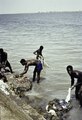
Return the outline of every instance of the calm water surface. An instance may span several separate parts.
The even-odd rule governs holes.
[[[43,54],[45,58],[45,60],[48,64],[50,68],[45,67],[43,71],[41,76],[42,78],[40,85],[37,85],[37,83],[34,83],[34,85],[33,90],[28,94],[33,94],[37,95],[42,96],[48,99],[52,99],[56,97],[62,98],[66,98],[68,88],[70,84],[70,79],[66,71],[66,66],[70,64],[74,66],[75,69],[82,70],[82,12],[59,12],[61,13],[55,12],[57,13],[46,13],[26,14],[13,14],[7,15],[9,14],[4,15],[0,15],[0,47],[4,48],[4,50],[8,52],[8,58],[13,68],[13,70],[19,72],[19,73],[23,71],[23,67],[19,62],[21,58],[29,59],[30,58],[36,58],[33,54],[34,51],[39,48],[40,44],[44,46]],[[32,68],[31,66],[28,72],[28,77],[32,79],[33,66]]]

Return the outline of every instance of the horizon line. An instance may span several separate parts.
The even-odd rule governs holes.
[[[44,12],[46,11],[40,12],[42,11],[34,12],[23,12],[11,13],[0,13],[0,15],[2,15],[5,14],[3,15],[8,14],[32,14],[45,13],[52,13],[61,12],[59,13],[64,12],[68,12],[66,13],[73,12],[82,12],[82,10],[78,10],[74,11],[48,11]]]

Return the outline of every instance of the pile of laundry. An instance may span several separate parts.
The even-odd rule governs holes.
[[[71,108],[72,110],[72,107],[71,102],[68,102],[68,103],[63,99],[60,100],[56,98],[54,100],[50,101],[49,102],[47,106],[46,105],[46,110],[48,114],[46,117],[48,117],[46,119],[50,118],[48,119],[52,120],[64,120],[65,117],[66,119],[66,114]]]

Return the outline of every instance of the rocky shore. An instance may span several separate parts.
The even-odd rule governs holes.
[[[3,120],[3,113],[5,112],[2,110],[6,108],[7,113],[8,111],[19,120],[45,120],[45,118],[41,115],[32,107],[27,103],[29,103],[29,99],[28,97],[24,95],[24,92],[28,91],[32,89],[32,84],[26,77],[19,79],[21,78],[13,77],[13,75],[7,74],[8,83],[5,84],[8,84],[9,88],[7,88],[7,90],[9,93],[10,94],[5,94],[5,92],[1,90],[0,91],[0,104],[1,108],[0,106],[1,116],[2,120]],[[12,118],[14,119],[13,116]],[[5,120],[8,118],[4,119]],[[7,114],[6,116],[8,116]]]
[[[71,104],[66,104],[64,100],[60,100],[55,98],[54,100],[50,101],[49,101],[44,98],[37,96],[31,96],[27,94],[26,96],[25,93],[32,89],[32,83],[27,77],[21,78],[16,75],[7,74],[8,83],[7,83],[9,87],[7,90],[9,93],[7,96],[1,89],[0,92],[0,112],[1,120],[68,120],[66,119],[71,120],[73,119],[70,119],[71,112],[69,111],[73,111],[70,109],[73,109]]]

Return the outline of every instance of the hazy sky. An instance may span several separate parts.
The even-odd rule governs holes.
[[[82,11],[82,0],[0,0],[0,12],[1,14],[6,13],[29,13],[42,12],[57,11],[80,11],[78,10]]]

